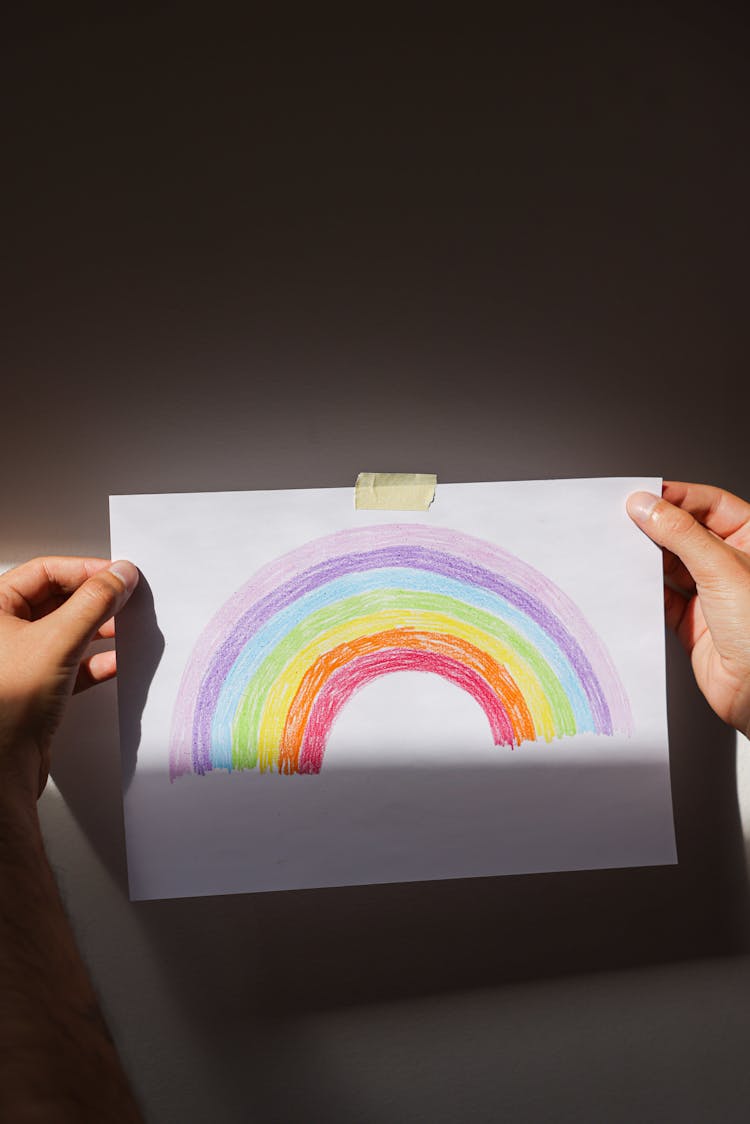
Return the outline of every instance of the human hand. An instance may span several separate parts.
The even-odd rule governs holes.
[[[707,485],[664,482],[662,499],[645,492],[634,493],[627,500],[627,512],[640,528],[664,550],[665,608],[667,622],[675,631],[690,656],[697,684],[718,716],[750,737],[750,505],[735,495]]]
[[[131,562],[90,558],[50,557],[38,558],[0,574],[0,800],[19,798],[33,802],[44,790],[49,770],[50,743],[71,694],[112,678],[116,672],[116,658],[114,650],[85,655],[92,639],[114,637],[114,615],[123,607],[138,582],[139,572]]]

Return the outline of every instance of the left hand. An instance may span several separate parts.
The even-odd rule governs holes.
[[[91,640],[114,637],[114,615],[123,607],[136,585],[140,574],[131,562],[91,558],[49,557],[33,560],[0,575],[0,800],[19,798],[33,803],[44,789],[49,771],[50,744],[71,694],[112,678],[117,670],[114,650],[85,655]]]

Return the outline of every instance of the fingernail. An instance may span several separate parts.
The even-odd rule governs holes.
[[[138,583],[139,577],[139,572],[136,566],[132,563],[126,560],[118,560],[109,567],[109,571],[113,573],[122,581],[129,593],[132,592]]]
[[[646,521],[650,516],[660,499],[660,497],[644,491],[634,493],[628,497],[626,504],[628,514],[637,521],[642,522]]]

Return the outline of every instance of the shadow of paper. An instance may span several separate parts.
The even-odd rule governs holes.
[[[400,883],[144,902],[133,904],[134,921],[145,931],[165,979],[198,1034],[220,1017],[228,1035],[247,1020],[249,1012],[267,1018],[469,988],[506,984],[531,979],[741,952],[748,947],[745,861],[736,799],[734,733],[717,720],[696,690],[687,660],[670,637],[667,661],[670,707],[671,774],[679,865]],[[113,847],[112,823],[121,824],[119,794],[112,782],[112,756],[92,736],[78,744],[76,760],[60,761],[54,772],[58,786],[97,850],[123,884],[121,827]],[[555,777],[544,778],[534,766],[518,778],[528,794],[541,782],[558,789],[596,783],[597,766],[588,778],[563,765]],[[149,669],[155,667],[161,650],[153,617],[151,656],[129,689],[145,701]],[[126,729],[125,784],[137,753],[137,723]],[[364,773],[352,769],[351,786],[361,785]],[[152,614],[146,595],[138,612]],[[153,773],[155,790],[169,782]],[[211,972],[202,974],[198,966],[211,962]],[[612,766],[598,766],[601,780]],[[105,790],[109,816],[101,811]]]
[[[672,786],[679,865],[365,886],[140,903],[134,907],[169,978],[198,1025],[209,1012],[238,1025],[250,1009],[269,1016],[515,982],[520,980],[741,952],[748,947],[745,862],[736,800],[734,733],[715,718],[696,689],[685,655],[671,636],[667,642]],[[195,965],[211,958],[210,986],[196,980]],[[561,785],[576,785],[577,778],[571,774]],[[241,970],[234,951],[243,948]]]
[[[139,583],[125,609],[118,618],[116,642],[118,654],[118,683],[120,745],[123,791],[127,790],[135,772],[141,736],[141,720],[148,696],[149,689],[164,650],[164,637],[158,626],[152,589],[142,573]]]
[[[51,775],[58,789],[110,873],[127,896],[127,879],[122,808],[122,795],[129,785],[135,772],[141,735],[141,719],[150,686],[164,650],[164,639],[157,623],[151,586],[142,574],[139,583],[116,622],[116,644],[119,665],[117,683],[109,682],[72,699],[53,747]],[[117,748],[118,710],[119,714],[119,753]],[[122,704],[117,706],[118,694]]]

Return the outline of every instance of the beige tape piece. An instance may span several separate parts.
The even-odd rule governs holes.
[[[412,473],[381,473],[363,472],[358,475],[355,487],[355,509],[362,509],[427,511],[434,500],[437,481],[436,474]]]

